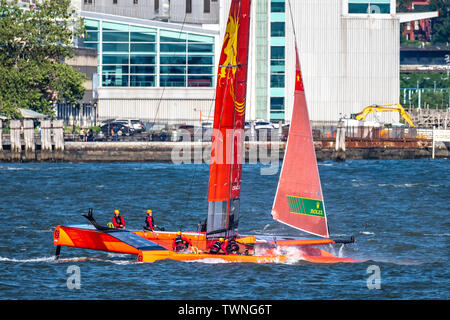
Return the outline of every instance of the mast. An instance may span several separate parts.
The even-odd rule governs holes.
[[[239,218],[243,144],[246,102],[247,72],[250,17],[250,8],[251,0],[232,0],[220,58],[217,79],[214,120],[209,180],[208,201],[207,234],[209,238],[234,234],[238,226]]]
[[[295,88],[294,95],[294,103],[288,139],[286,146],[285,154],[272,211],[273,218],[278,221],[300,230],[323,237],[329,238],[328,227],[316,157],[312,136],[301,71],[297,46],[295,43],[296,61]]]

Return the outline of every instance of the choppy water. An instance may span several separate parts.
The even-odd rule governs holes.
[[[130,228],[142,227],[146,208],[152,208],[158,224],[169,230],[195,230],[197,223],[205,218],[207,202],[208,165],[181,165],[149,163],[79,164],[62,163],[0,164],[0,299],[450,299],[449,249],[450,229],[450,160],[427,160],[319,162],[331,236],[337,238],[355,235],[357,243],[336,249],[336,254],[364,259],[365,263],[320,265],[299,261],[287,264],[246,264],[162,261],[151,264],[135,263],[135,256],[114,254],[63,247],[60,261],[54,261],[53,228],[59,224],[86,223],[80,215],[92,206],[97,220],[105,224],[110,219],[115,208],[120,209]],[[270,219],[270,211],[279,175],[260,176],[261,165],[246,165],[243,174],[240,232],[245,234],[298,235],[295,231]],[[67,288],[68,269],[72,266],[80,267],[81,289]],[[375,273],[373,268],[379,268],[380,289],[369,289],[367,283]]]

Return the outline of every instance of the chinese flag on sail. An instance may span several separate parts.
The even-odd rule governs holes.
[[[296,48],[296,67],[294,101],[291,121],[284,159],[277,190],[272,211],[273,218],[290,226],[312,234],[324,237],[329,237],[325,210],[315,152],[313,142],[300,65],[297,47]]]

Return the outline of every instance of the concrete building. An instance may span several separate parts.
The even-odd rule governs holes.
[[[259,0],[252,2],[252,15],[247,112],[248,120],[262,119],[289,122],[293,100],[294,72],[295,59],[294,38],[298,44],[311,120],[315,122],[332,121],[359,111],[371,104],[399,103],[400,43],[400,23],[418,18],[396,13],[396,0]],[[89,34],[82,45],[98,49],[98,113],[100,118],[139,118],[153,122],[194,123],[207,119],[213,114],[217,63],[231,0],[173,0],[169,1],[141,0],[77,0]],[[397,114],[383,116],[398,121]],[[420,13],[422,15],[435,16],[438,14]]]

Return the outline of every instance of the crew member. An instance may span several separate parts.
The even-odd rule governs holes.
[[[183,236],[182,235],[181,231],[177,231],[176,236],[173,241],[173,243],[172,247],[173,251],[178,252],[183,251],[187,249],[192,245],[191,241],[186,238]]]
[[[226,248],[226,252],[229,254],[239,254],[239,246],[237,242],[236,241],[236,236],[233,236],[228,242]]]
[[[112,220],[113,222],[114,227],[120,229],[124,229],[125,227],[125,221],[123,217],[120,214],[119,210],[115,210],[114,212],[114,216]]]
[[[143,228],[146,230],[151,231],[153,232],[155,228],[154,221],[152,214],[152,210],[148,209],[146,213],[147,213],[147,216],[145,222],[145,226]]]
[[[223,253],[224,254],[228,254],[226,248],[227,242],[229,241],[225,241],[224,238],[220,237],[219,240],[211,244],[209,248],[210,249],[209,253],[212,254],[219,254],[221,250]]]

